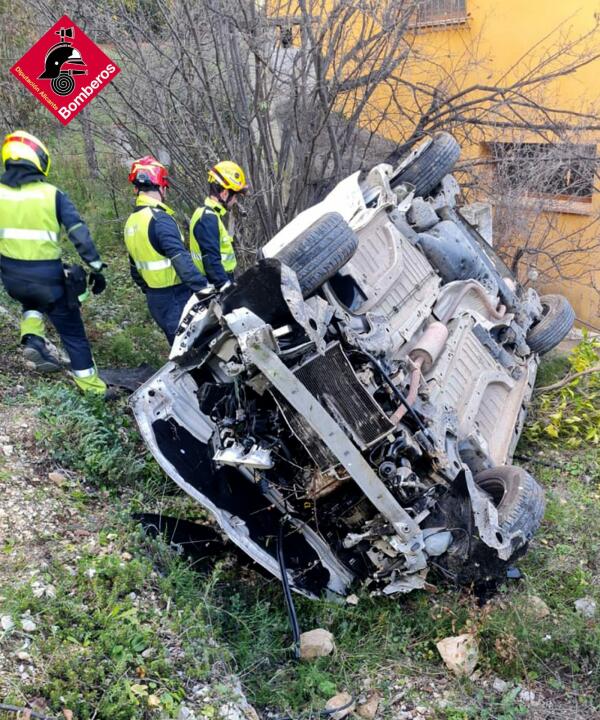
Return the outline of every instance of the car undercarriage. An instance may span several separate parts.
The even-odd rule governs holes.
[[[565,299],[522,288],[457,206],[458,186],[450,172],[459,152],[453,137],[443,133],[420,144],[396,169],[384,164],[344,179],[323,201],[300,214],[262,248],[260,260],[238,278],[235,286],[206,303],[193,298],[184,312],[169,362],[133,395],[132,406],[144,440],[169,477],[210,512],[226,536],[267,571],[280,579],[284,572],[292,589],[312,597],[328,592],[343,596],[360,583],[374,593],[392,595],[430,587],[443,578],[459,584],[484,583],[502,576],[510,564],[525,551],[545,512],[543,490],[530,474],[511,463],[535,380],[539,356],[558,343],[573,324],[572,310]]]

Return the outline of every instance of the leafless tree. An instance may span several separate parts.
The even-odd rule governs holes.
[[[85,2],[74,1],[64,7],[94,38],[102,42],[124,71],[94,102],[90,121],[96,136],[120,151],[123,160],[147,152],[168,153],[180,200],[189,210],[204,197],[206,165],[226,156],[235,159],[249,171],[253,192],[246,204],[247,216],[238,235],[249,255],[295,214],[321,197],[331,185],[348,173],[385,159],[392,163],[421,136],[443,129],[451,131],[462,144],[479,144],[491,133],[516,130],[528,133],[536,142],[561,144],[572,131],[595,133],[600,127],[593,107],[565,111],[547,89],[557,80],[599,59],[597,20],[584,35],[571,36],[558,26],[501,74],[494,75],[479,52],[475,37],[460,56],[441,58],[434,45],[416,30],[415,22],[428,0],[186,0],[118,0]],[[29,0],[40,18],[54,19],[55,9],[50,0]],[[469,160],[463,164],[465,181],[480,181]],[[502,239],[507,251],[516,246]]]
[[[34,101],[29,93],[21,87],[8,70],[36,41],[45,28],[39,30],[35,23],[31,22],[31,13],[23,3],[12,3],[5,0],[0,0],[0,21],[2,25],[2,32],[0,36],[0,58],[4,69],[0,77],[0,116],[3,128],[7,130],[22,127],[36,126],[42,133],[52,126],[52,118],[40,104]]]
[[[392,2],[386,5],[370,0],[355,5],[340,1],[329,13],[327,21],[320,16],[326,4],[283,8],[277,16],[246,0],[233,5],[222,0],[177,0],[169,4],[157,2],[150,17],[123,3],[110,7],[111,16],[99,23],[102,7],[90,17],[124,69],[111,92],[99,101],[112,122],[108,134],[127,157],[147,151],[167,150],[174,171],[179,192],[189,207],[203,198],[207,166],[224,157],[236,159],[248,170],[253,189],[244,236],[253,250],[299,211],[319,197],[336,179],[389,153],[393,145],[377,136],[378,122],[366,129],[360,121],[379,83],[386,80],[409,50],[406,39],[415,2]]]
[[[595,302],[600,309],[600,287],[598,283],[598,271],[600,267],[600,218],[593,204],[593,196],[598,190],[598,162],[595,144],[589,143],[590,133],[571,130],[545,142],[523,141],[523,134],[505,133],[502,142],[486,142],[483,157],[471,164],[469,171],[479,198],[487,200],[494,209],[494,245],[524,285],[532,282],[540,287],[558,283],[576,283],[595,290]],[[594,298],[594,293],[588,292],[588,298]]]

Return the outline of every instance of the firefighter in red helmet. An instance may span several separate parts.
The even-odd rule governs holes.
[[[146,156],[133,162],[128,180],[134,185],[136,193],[135,209],[129,217],[124,228],[124,240],[130,259],[131,277],[145,294],[150,314],[165,334],[170,345],[172,345],[182,312],[193,292],[205,297],[210,295],[213,289],[196,267],[189,252],[184,244],[183,237],[173,216],[174,211],[164,203],[169,186],[168,169],[152,156]]]

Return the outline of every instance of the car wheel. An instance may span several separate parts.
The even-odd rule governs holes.
[[[571,329],[575,320],[575,313],[568,300],[560,295],[545,295],[540,298],[543,310],[542,318],[528,331],[527,342],[531,350],[541,355],[548,352],[559,344]]]
[[[528,543],[541,524],[545,508],[544,491],[534,478],[524,469],[516,466],[501,466],[479,472],[473,479],[478,487],[490,496],[498,512],[498,522],[501,532],[508,534],[521,533],[523,538],[514,540],[513,551]]]
[[[358,237],[339,213],[328,213],[307,229],[279,252],[276,258],[296,272],[304,298],[311,294],[348,262],[358,247]]]
[[[416,155],[412,161],[391,178],[390,184],[393,187],[406,182],[415,186],[415,195],[427,197],[436,186],[440,183],[444,176],[451,172],[460,154],[460,148],[456,140],[449,133],[443,132],[435,135],[431,143],[425,146],[422,152]]]
[[[533,477],[523,469],[515,466],[500,466],[480,472],[473,477],[477,485],[489,495],[498,512],[499,533],[509,535],[518,534],[513,539],[510,557],[506,560],[500,559],[496,550],[485,543],[478,536],[473,520],[471,504],[463,492],[446,494],[441,499],[437,514],[427,520],[429,528],[443,526],[453,530],[453,541],[444,555],[437,558],[433,565],[445,577],[460,585],[472,585],[478,590],[492,589],[506,576],[507,568],[526,552],[529,542],[540,525],[543,517],[545,506],[543,490]]]

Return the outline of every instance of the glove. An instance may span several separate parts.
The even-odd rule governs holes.
[[[202,302],[207,301],[217,294],[217,290],[213,284],[208,284],[200,290],[195,292],[196,298]]]
[[[234,284],[231,280],[228,280],[221,285],[217,289],[219,293],[222,293],[231,288]]]
[[[89,292],[87,286],[87,278],[86,273],[83,267],[77,264],[69,265],[63,263],[63,267],[65,279],[65,293],[68,306],[71,310],[77,308],[85,301],[89,298]]]
[[[105,290],[106,286],[106,280],[102,272],[91,272],[89,275],[89,285],[93,294],[97,295],[101,293]]]

